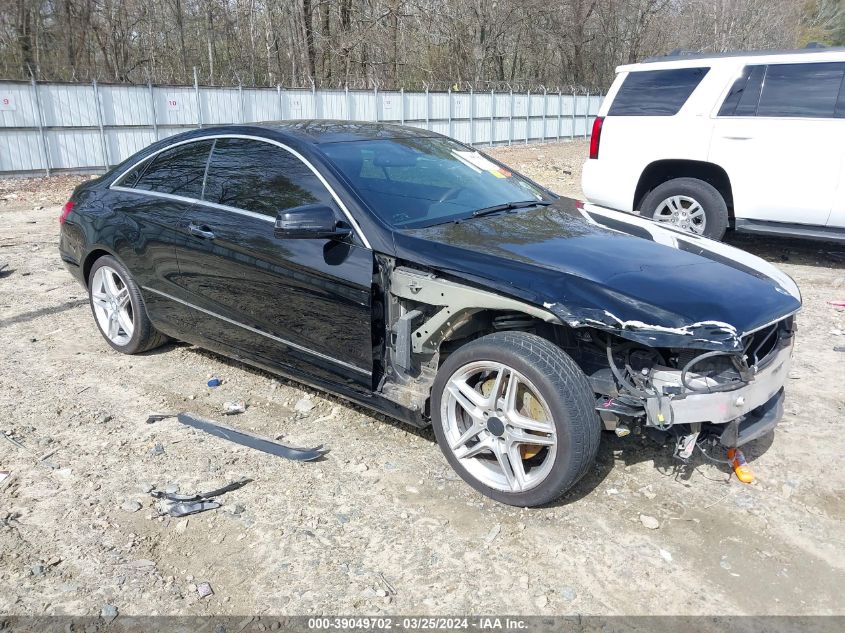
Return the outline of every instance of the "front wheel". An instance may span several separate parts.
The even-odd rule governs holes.
[[[594,409],[595,398],[585,375],[569,356],[553,343],[535,335],[519,332],[503,332],[485,336],[462,347],[450,355],[439,370],[432,392],[432,415],[435,437],[448,462],[463,479],[482,494],[506,504],[527,507],[542,505],[558,498],[581,479],[595,460],[600,434],[600,424]]]
[[[658,185],[643,198],[640,209],[642,215],[660,223],[665,223],[687,232],[717,240],[722,239],[727,228],[729,219],[727,206],[725,200],[716,188],[704,181],[694,178],[676,178]]]

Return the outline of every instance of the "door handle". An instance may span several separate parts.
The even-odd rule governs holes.
[[[754,138],[751,136],[723,136],[722,138],[729,140],[751,140]]]
[[[215,234],[206,225],[199,226],[191,222],[188,226],[188,232],[193,235],[200,237],[204,239],[215,239]]]

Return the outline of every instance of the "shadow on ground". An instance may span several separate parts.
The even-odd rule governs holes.
[[[816,241],[794,238],[765,236],[730,232],[725,237],[725,242],[731,245],[776,264],[785,263],[814,266],[835,269],[845,269],[845,245],[833,242]]]

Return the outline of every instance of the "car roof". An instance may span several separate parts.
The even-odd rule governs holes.
[[[630,72],[674,68],[699,67],[705,65],[735,65],[739,59],[742,64],[761,64],[803,62],[826,62],[845,61],[845,47],[832,47],[830,48],[810,48],[795,50],[738,51],[739,52],[709,53],[680,51],[661,57],[651,57],[640,63],[624,65],[617,67],[616,72]]]
[[[249,124],[252,128],[259,127],[292,137],[305,143],[320,144],[369,140],[407,138],[436,137],[440,134],[411,126],[388,123],[379,123],[360,121],[321,119],[304,119],[300,120],[272,121]]]

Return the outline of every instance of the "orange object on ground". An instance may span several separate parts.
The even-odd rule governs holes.
[[[744,455],[741,450],[734,448],[730,448],[727,452],[728,459],[733,467],[736,475],[739,480],[744,483],[751,483],[755,480],[755,476],[746,461]]]

